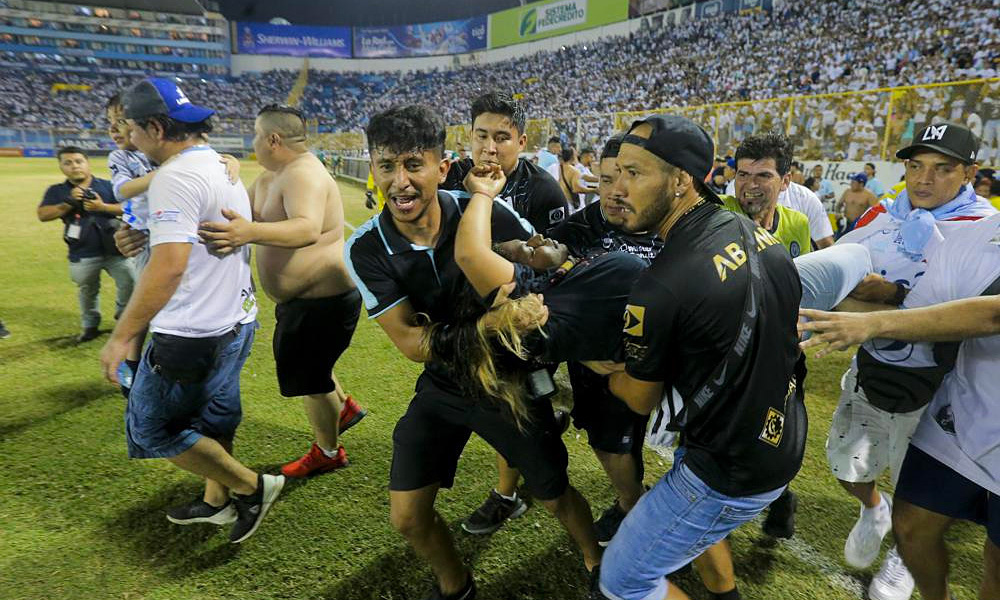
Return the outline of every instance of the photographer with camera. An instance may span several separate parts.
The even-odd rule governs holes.
[[[115,218],[122,214],[122,208],[115,198],[110,182],[92,175],[89,162],[82,149],[70,146],[59,149],[57,155],[60,168],[66,178],[65,182],[49,186],[37,210],[38,219],[43,222],[61,219],[64,224],[64,239],[68,246],[71,279],[77,284],[83,330],[76,340],[81,343],[97,338],[101,316],[99,308],[100,273],[103,269],[114,279],[117,289],[115,318],[121,314],[131,295],[135,280],[132,261],[122,256],[115,247],[113,236],[120,221]]]

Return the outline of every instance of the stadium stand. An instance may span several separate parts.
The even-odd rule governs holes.
[[[868,160],[876,157],[934,118],[968,121],[975,131],[998,119],[1000,86],[983,84],[863,95],[867,90],[1000,76],[1000,34],[995,26],[1000,10],[991,0],[954,4],[940,0],[914,4],[899,0],[815,1],[786,3],[776,11],[714,17],[541,52],[499,62],[417,72],[350,73],[310,69],[300,106],[322,132],[356,131],[365,125],[368,115],[401,102],[421,102],[439,107],[450,124],[467,122],[467,99],[488,88],[509,89],[523,96],[530,117],[550,120],[532,140],[534,146],[550,133],[560,134],[580,146],[597,146],[634,111],[681,106],[716,133],[720,148],[734,147],[747,134],[776,126],[795,138],[803,159],[824,156]],[[6,68],[0,78],[0,120],[6,128],[99,128],[104,97],[134,78],[131,72],[108,73],[92,64],[89,72],[38,71],[38,65],[50,67],[58,54],[9,51],[10,43],[0,43]],[[249,133],[248,122],[262,103],[285,100],[298,74],[289,70],[237,76],[199,74],[184,83],[193,100],[222,97],[219,132]],[[20,16],[26,11],[0,7],[0,24],[33,27],[36,39],[82,26],[86,31],[105,27],[96,16],[73,16],[77,24]],[[161,42],[178,44],[179,29],[214,28],[204,17],[139,14],[138,33],[176,38]],[[174,48],[166,59],[190,68],[192,58]],[[62,93],[52,91],[58,83],[89,86]],[[808,96],[795,104],[768,99]],[[894,122],[886,123],[890,101],[895,103]],[[206,33],[208,42],[184,42],[214,45],[219,37]],[[163,22],[196,19],[198,26]],[[109,17],[130,17],[120,8]],[[9,8],[28,3],[8,0]],[[441,102],[442,93],[457,101]]]

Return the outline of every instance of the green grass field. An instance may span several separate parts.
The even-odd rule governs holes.
[[[303,482],[292,481],[256,535],[241,546],[229,545],[226,531],[210,525],[181,527],[166,522],[164,509],[200,494],[201,482],[161,460],[130,460],[126,457],[122,418],[124,402],[116,387],[101,379],[97,355],[105,338],[76,346],[79,318],[59,223],[38,223],[34,211],[46,187],[61,180],[55,159],[0,159],[0,212],[6,216],[0,226],[0,317],[14,334],[0,346],[0,599],[171,599],[260,598],[397,600],[423,598],[432,576],[388,524],[388,482],[392,428],[407,406],[419,368],[401,357],[378,327],[364,319],[336,371],[344,385],[371,413],[343,438],[352,467]],[[769,542],[752,523],[733,535],[737,575],[745,599],[858,599],[872,575],[847,568],[842,559],[843,542],[857,515],[857,503],[847,498],[827,469],[824,442],[849,354],[843,353],[811,364],[808,400],[811,424],[805,466],[793,485],[801,500],[797,536],[790,542]],[[538,505],[488,538],[463,535],[457,523],[479,504],[494,481],[494,453],[475,437],[461,459],[455,488],[440,493],[437,509],[452,526],[460,550],[476,573],[481,598],[582,599],[587,581],[580,556],[555,519]],[[272,303],[261,295],[260,332],[242,378],[245,417],[236,441],[236,456],[251,467],[272,472],[307,449],[312,439],[301,405],[278,395],[270,346],[274,320]],[[950,532],[955,598],[973,599],[978,588],[983,534],[980,528],[960,524]],[[571,455],[571,480],[588,497],[597,516],[615,495],[581,435],[572,430],[564,436]],[[360,187],[341,183],[348,222],[356,226],[369,217]],[[105,274],[102,299],[105,331],[113,325],[113,284]],[[647,453],[647,483],[653,483],[668,467],[658,455]],[[679,580],[695,599],[708,597],[693,576]],[[248,183],[261,169],[244,162],[243,177]],[[96,175],[108,177],[104,160],[93,161]]]

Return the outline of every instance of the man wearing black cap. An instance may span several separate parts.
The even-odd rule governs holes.
[[[137,337],[148,328],[153,334],[135,375],[126,410],[126,433],[129,455],[134,458],[164,458],[181,468],[206,479],[205,495],[189,504],[168,510],[167,519],[177,524],[208,523],[219,524],[234,523],[229,540],[237,544],[254,533],[284,484],[283,476],[258,475],[231,456],[233,436],[242,416],[238,377],[253,344],[257,310],[247,249],[220,255],[197,241],[199,224],[204,221],[224,221],[223,211],[235,211],[248,220],[252,217],[246,189],[229,181],[219,155],[202,141],[202,135],[211,131],[210,117],[215,111],[192,104],[178,87],[167,79],[150,78],[134,86],[123,99],[124,113],[132,132],[132,141],[148,158],[161,165],[148,190],[150,257],[132,297],[101,353],[102,368],[108,380],[117,381],[117,370]]]
[[[801,466],[807,421],[798,382],[800,353],[797,346],[796,322],[801,289],[794,263],[777,239],[745,217],[722,209],[720,199],[702,184],[712,164],[712,141],[700,127],[683,117],[657,115],[635,123],[624,138],[617,162],[621,175],[614,189],[624,207],[623,228],[628,231],[655,231],[664,241],[663,249],[634,288],[627,308],[624,335],[626,362],[623,369],[611,366],[610,390],[638,413],[647,414],[659,404],[684,436],[671,471],[631,509],[603,557],[600,590],[609,598],[627,600],[666,597],[668,589],[666,575],[684,566],[739,525],[753,518],[780,494]],[[670,589],[671,597],[685,598],[682,591]]]
[[[892,498],[879,491],[875,482],[887,469],[893,482],[897,481],[906,449],[924,411],[946,374],[952,369],[957,348],[879,339],[863,343],[843,380],[843,390],[831,424],[826,447],[831,470],[845,490],[861,502],[859,518],[847,536],[844,549],[845,561],[854,568],[867,568],[878,558],[882,540],[891,528]],[[855,229],[841,238],[837,243],[858,243],[869,249],[874,271],[883,275],[892,305],[900,305],[913,285],[923,276],[945,238],[963,234],[970,222],[996,213],[987,201],[977,197],[969,181],[974,177],[978,141],[967,127],[950,123],[932,124],[916,134],[914,143],[895,154],[905,161],[906,188],[894,201],[877,204],[858,219]],[[904,600],[910,597],[914,583],[894,546],[887,554],[879,572],[872,579],[868,595],[875,600]]]

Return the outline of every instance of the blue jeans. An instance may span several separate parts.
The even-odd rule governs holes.
[[[189,449],[203,436],[218,440],[231,440],[242,417],[240,393],[240,372],[249,355],[258,325],[254,322],[242,326],[234,340],[221,349],[216,365],[203,382],[191,384],[182,384],[167,379],[152,368],[149,357],[156,341],[151,339],[145,350],[131,389],[125,414],[126,435],[129,457],[134,458],[164,458],[176,456]]]
[[[647,492],[627,515],[603,556],[600,575],[600,588],[607,598],[614,600],[661,600],[666,596],[668,583],[665,576],[683,567],[742,524],[754,518],[783,492],[785,486],[762,494],[743,497],[730,497],[715,491],[696,476],[683,462],[683,449],[677,449],[674,466],[651,490]]]

